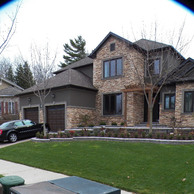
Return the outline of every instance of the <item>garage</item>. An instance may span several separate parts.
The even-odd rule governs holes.
[[[58,132],[56,131],[64,130],[65,128],[65,106],[63,105],[55,105],[51,106],[47,106],[46,109],[47,123],[49,124],[51,131]]]
[[[34,107],[32,108],[25,108],[24,111],[24,117],[25,119],[29,119],[37,123],[39,123],[39,118],[38,114],[39,116],[38,111],[38,107]]]

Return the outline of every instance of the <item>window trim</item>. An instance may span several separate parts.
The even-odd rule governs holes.
[[[115,58],[107,59],[102,62],[102,68],[103,72],[102,77],[104,79],[109,79],[123,76],[123,57],[117,57]],[[111,61],[115,61],[115,75],[113,76],[111,76]],[[117,71],[118,67],[117,59],[118,60],[120,59],[121,61],[121,74],[118,75]],[[108,72],[108,76],[106,78],[105,75],[105,63],[108,62],[108,70],[109,68]]]
[[[118,92],[116,93],[106,93],[102,95],[102,115],[105,116],[122,116],[123,114],[123,96],[122,92]],[[115,112],[114,114],[110,114],[110,109],[109,111],[106,115],[105,113],[105,96],[109,96],[109,100],[110,99],[112,95],[113,96],[115,97],[114,112]],[[119,113],[116,113],[116,107],[117,105],[116,98],[118,96],[121,95],[121,113],[117,114]],[[111,109],[111,107],[108,108]]]
[[[176,97],[175,93],[164,93],[164,110],[175,110]],[[169,95],[169,108],[166,108],[166,100],[165,100],[167,95],[168,97]],[[171,102],[171,98],[173,95],[175,99],[174,106],[173,108],[171,107],[172,103]]]

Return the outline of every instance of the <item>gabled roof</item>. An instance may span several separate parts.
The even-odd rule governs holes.
[[[10,97],[14,96],[22,91],[22,90],[19,89],[15,87],[9,86],[11,87],[5,88],[0,90],[0,97]]]
[[[112,32],[109,32],[107,35],[100,43],[92,52],[89,56],[89,57],[94,58],[97,52],[107,40],[109,38],[112,36],[120,40],[125,42],[126,43],[130,45],[133,45],[133,43],[126,39]]]
[[[76,68],[89,65],[92,64],[93,64],[93,59],[89,58],[90,57],[86,57],[82,59],[69,65],[54,72],[54,74],[56,74],[61,73],[61,72],[71,68],[73,69]]]
[[[15,87],[20,90],[23,91],[21,90],[25,90],[13,82],[3,77],[0,77],[0,81],[1,80],[5,82],[10,85],[10,86]]]
[[[98,90],[93,86],[91,78],[90,78],[84,74],[76,70],[70,68],[60,73],[55,76],[54,76],[49,79],[48,78],[46,89],[50,89],[67,86],[73,86],[80,87],[91,90],[96,90],[94,91]],[[21,95],[28,93],[31,93],[37,90],[37,86],[36,85],[32,87],[25,90],[18,95]],[[38,87],[39,91],[40,90],[44,89],[44,85],[42,84],[41,83]]]
[[[160,43],[158,42],[145,39],[141,39],[133,43],[135,44],[147,51],[148,51],[164,48],[169,47],[171,46],[163,43]]]
[[[145,39],[141,39],[133,43],[126,39],[118,35],[113,33],[114,32],[109,32],[107,35],[100,43],[92,52],[88,57],[95,58],[96,54],[98,51],[103,45],[107,40],[109,38],[112,36],[122,41],[123,41],[129,45],[132,46],[140,52],[146,53],[144,52],[148,51],[154,51],[160,49],[167,49],[167,48],[171,49],[175,52],[180,56],[180,58],[184,59],[184,57],[177,51],[176,50],[173,46],[158,42]]]
[[[169,78],[167,80],[168,85],[170,83],[181,82],[190,81],[194,81],[194,77],[189,75],[193,70],[194,72],[194,59],[190,58],[189,58],[186,60],[177,67],[170,72],[168,76]]]

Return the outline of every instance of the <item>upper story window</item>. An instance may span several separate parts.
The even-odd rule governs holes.
[[[148,64],[145,65],[146,72],[146,76],[149,76],[149,74],[152,75],[156,75],[160,74],[160,59],[153,59],[149,60]]]
[[[175,109],[175,93],[171,93],[173,94],[165,94],[164,97],[164,109],[168,109],[167,110],[171,109]]]
[[[103,66],[103,77],[106,78],[118,76],[122,75],[122,67],[123,69],[122,65],[123,67],[122,62],[122,58],[117,58],[119,59],[107,60],[109,61],[104,61]]]
[[[184,112],[194,112],[194,91],[187,91],[189,92],[185,92],[184,95]]]
[[[107,94],[103,96],[103,115],[121,115],[122,113],[122,94],[120,93],[118,94]]]
[[[110,46],[110,51],[114,51],[115,49],[115,43],[111,43]]]

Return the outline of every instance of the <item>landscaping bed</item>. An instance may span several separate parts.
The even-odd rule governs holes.
[[[194,130],[192,129],[178,129],[174,130],[170,129],[154,129],[152,133],[149,133],[149,129],[141,129],[121,128],[115,128],[117,127],[107,128],[102,127],[100,128],[87,128],[71,130],[59,131],[55,133],[50,133],[45,136],[42,134],[38,133],[37,132],[36,137],[40,139],[57,139],[55,138],[63,139],[72,138],[76,139],[76,137],[90,137],[90,138],[87,139],[92,139],[91,137],[93,137],[97,140],[100,136],[102,140],[105,136],[105,138],[111,140],[109,139],[114,140],[113,138],[118,139],[129,139],[141,139],[143,142],[143,139],[150,140],[194,140]]]

